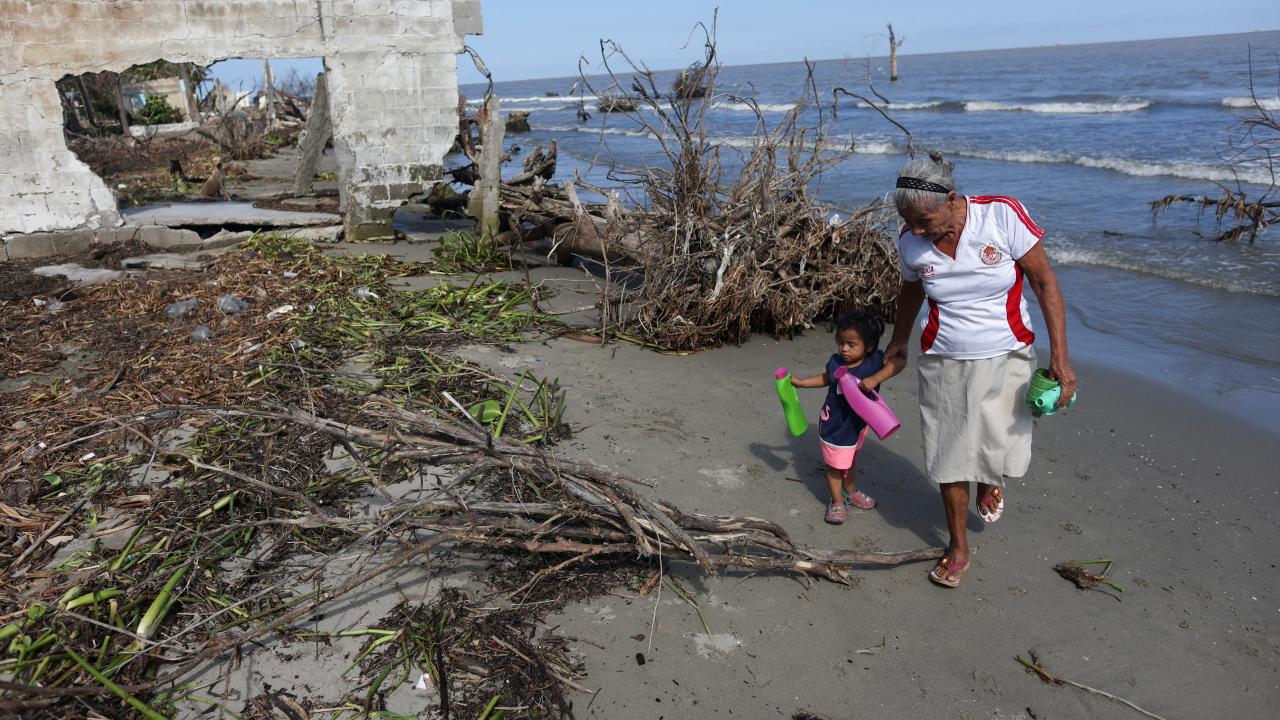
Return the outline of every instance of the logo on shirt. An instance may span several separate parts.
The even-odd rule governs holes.
[[[988,266],[995,266],[1002,258],[1002,254],[993,244],[986,244],[981,251],[981,258],[983,263]]]
[[[933,278],[935,274],[935,268],[931,265],[920,266],[916,271],[920,278],[925,279]]]

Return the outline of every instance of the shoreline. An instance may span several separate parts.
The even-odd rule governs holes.
[[[579,638],[595,696],[578,695],[583,717],[789,716],[799,706],[836,717],[847,715],[848,692],[886,716],[1030,717],[1112,713],[1109,702],[1077,691],[1045,687],[1012,659],[1033,650],[1051,673],[1115,693],[1159,714],[1260,716],[1280,698],[1280,659],[1275,640],[1280,587],[1269,572],[1280,496],[1267,480],[1274,437],[1210,408],[1196,408],[1150,381],[1081,361],[1077,371],[1089,393],[1070,412],[1037,421],[1032,468],[1027,477],[1009,482],[1006,516],[989,527],[970,514],[976,564],[956,591],[928,584],[929,562],[855,572],[853,585],[804,584],[784,575],[730,573],[710,579],[685,566],[677,571],[711,632],[690,606],[670,592],[642,597],[624,590],[567,610],[547,623]],[[880,501],[878,510],[856,513],[840,528],[822,523],[824,485],[814,435],[790,439],[767,380],[778,365],[804,371],[831,351],[828,332],[814,331],[787,342],[757,337],[747,344],[680,357],[661,356],[626,345],[589,346],[562,339],[516,345],[513,353],[475,346],[463,354],[512,377],[526,368],[567,379],[574,400],[565,416],[578,430],[564,448],[656,481],[649,493],[695,511],[759,516],[781,523],[798,543],[896,552],[946,542],[937,492],[923,477],[913,369],[886,384],[884,394],[904,424],[897,436],[870,444],[859,463],[859,484]],[[1111,577],[1127,591],[1116,597],[1077,590],[1050,569],[1058,561],[1103,557],[1116,561]],[[823,395],[812,390],[800,396],[812,422]]]

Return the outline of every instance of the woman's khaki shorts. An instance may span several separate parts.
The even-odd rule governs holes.
[[[1031,454],[1032,418],[1023,401],[1037,361],[1035,350],[1030,346],[998,357],[976,360],[959,360],[930,355],[919,355],[919,393],[926,473],[936,483],[971,481],[1003,486],[1003,477],[1022,477],[1028,468]]]

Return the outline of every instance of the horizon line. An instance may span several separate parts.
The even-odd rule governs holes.
[[[1053,48],[1080,47],[1180,40],[1280,32],[1280,27],[1269,29],[1260,29],[1228,33],[1218,33],[1199,35],[1186,35],[1135,39],[1072,43],[1058,43],[1024,46],[1000,47],[945,51],[910,53],[899,53],[898,58],[989,52],[999,52]],[[556,75],[548,76],[519,78],[507,80],[494,80],[493,83],[524,82],[539,80],[550,81],[568,79],[576,80],[580,75]],[[773,61],[725,64],[724,67],[750,67],[802,63],[809,59],[803,57],[796,60]],[[815,63],[838,62],[854,59],[852,55],[836,58],[824,58],[808,60]],[[684,66],[651,70],[654,74],[683,70]],[[889,54],[881,55],[863,56],[857,59],[868,58],[872,60],[881,59],[888,60]],[[484,79],[459,84],[458,86],[488,84]],[[588,77],[608,74],[603,71],[599,73],[591,73]]]

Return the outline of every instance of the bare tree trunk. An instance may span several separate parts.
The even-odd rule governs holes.
[[[267,115],[269,123],[274,124],[276,120],[276,113],[273,83],[269,59],[264,59],[264,78],[265,92],[267,107]]]
[[[86,118],[88,122],[95,130],[99,129],[100,124],[92,105],[92,101],[82,75],[76,75],[76,81],[82,103],[84,104]]]
[[[897,57],[897,50],[899,45],[891,22],[887,25],[889,36],[890,60],[890,79],[892,83],[898,80]]]
[[[332,133],[326,74],[322,73],[317,76],[304,136],[301,142],[301,151],[295,175],[293,195],[302,196],[311,193],[317,168],[325,146]]]
[[[123,90],[123,81],[121,76],[117,73],[116,82],[116,94],[117,106],[122,135],[127,138],[131,136],[127,113],[125,103],[125,98]]]
[[[202,117],[199,108],[198,103],[191,79],[190,64],[186,63],[181,63],[180,68],[188,110],[188,119],[197,122],[202,122]]]
[[[483,238],[491,238],[497,235],[499,222],[499,196],[498,187],[501,181],[500,168],[503,150],[502,146],[505,127],[499,112],[499,102],[497,96],[488,96],[484,108],[484,124],[482,130],[483,141],[477,163],[480,177],[471,194],[468,205],[468,214],[477,219],[479,232]]]

